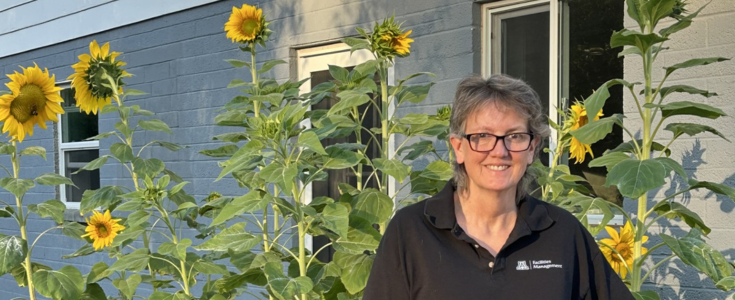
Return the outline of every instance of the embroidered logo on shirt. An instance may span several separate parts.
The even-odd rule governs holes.
[[[534,260],[528,261],[522,260],[517,262],[516,270],[526,270],[543,269],[562,268],[562,264],[555,264],[550,260]]]
[[[532,269],[548,269],[557,268],[561,269],[562,268],[562,264],[555,264],[550,260],[533,260],[531,266]]]

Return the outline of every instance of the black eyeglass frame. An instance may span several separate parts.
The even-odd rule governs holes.
[[[515,132],[500,136],[488,133],[476,133],[459,135],[467,140],[469,145],[472,150],[476,152],[489,152],[493,150],[497,146],[498,140],[502,140],[502,143],[505,149],[510,152],[522,152],[527,151],[530,147],[535,137],[534,132]],[[530,136],[528,145],[525,149],[521,150],[510,150],[505,142],[505,138],[509,136],[515,134],[525,134]],[[481,151],[475,150],[473,143],[470,138],[476,135],[480,135],[482,134],[496,137],[496,140],[491,149],[485,151]]]

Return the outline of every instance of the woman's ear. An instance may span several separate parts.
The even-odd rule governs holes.
[[[453,134],[450,134],[449,140],[455,154],[457,164],[462,164],[464,161],[464,154],[462,150],[462,140],[464,139]]]
[[[528,165],[530,165],[533,163],[535,154],[536,152],[536,148],[540,146],[540,139],[535,137],[534,138],[531,143],[531,146],[528,151]]]

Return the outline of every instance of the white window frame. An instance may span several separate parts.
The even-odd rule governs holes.
[[[559,1],[547,0],[507,0],[503,1],[489,3],[482,6],[482,61],[481,68],[482,76],[487,77],[498,72],[499,68],[493,65],[493,59],[491,59],[492,49],[496,46],[490,36],[492,28],[493,15],[498,14],[506,14],[515,10],[526,9],[545,5],[549,5],[550,22],[549,31],[549,94],[549,118],[558,122],[559,117],[556,108],[559,102],[559,55],[559,26],[558,17]],[[557,132],[554,128],[550,128],[549,145],[552,149],[556,147]],[[549,160],[553,159],[552,154],[549,152]]]
[[[66,167],[65,156],[66,152],[85,150],[99,150],[99,140],[90,141],[63,143],[63,127],[62,123],[63,119],[61,114],[57,114],[58,122],[56,123],[57,129],[57,140],[58,158],[59,174],[66,177],[65,173]],[[67,202],[66,195],[67,185],[63,184],[59,186],[59,191],[60,201],[64,203],[68,209],[80,209],[80,202]],[[71,88],[70,81],[66,81],[58,83],[57,86],[66,89]],[[99,115],[97,115],[98,119]]]
[[[350,46],[343,43],[332,44],[296,50],[297,78],[299,81],[310,77],[312,72],[329,70],[328,64],[344,67],[350,67],[358,65],[374,58],[373,54],[367,50],[360,50],[350,53]],[[310,203],[313,198],[312,189],[312,185],[310,184],[305,187],[304,194],[304,203]],[[397,181],[390,176],[388,184],[388,191],[389,195],[394,195],[397,190]],[[395,139],[390,137],[388,145],[390,158],[395,155]],[[307,80],[300,88],[300,93],[308,93],[312,89],[310,81]],[[394,67],[388,68],[388,82],[389,84],[395,81],[395,74]],[[307,234],[305,244],[307,249],[314,250],[311,236]],[[388,111],[389,115],[393,115],[395,111],[395,105],[392,101]],[[303,128],[311,128],[311,122],[305,119],[302,123]]]

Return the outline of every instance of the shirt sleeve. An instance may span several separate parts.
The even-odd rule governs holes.
[[[383,300],[387,299],[396,300],[411,300],[408,284],[408,279],[406,275],[405,251],[400,232],[399,218],[394,218],[390,223],[385,233],[377,250],[377,254],[372,267],[364,293],[363,300]]]

